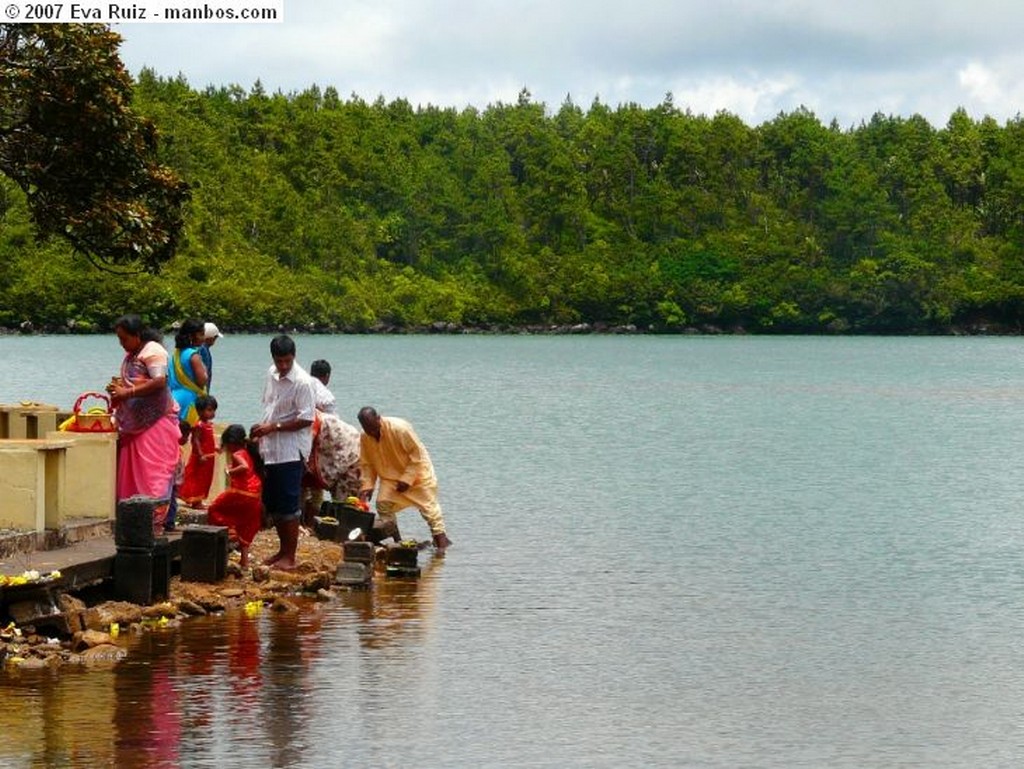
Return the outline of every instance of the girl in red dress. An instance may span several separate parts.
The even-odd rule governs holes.
[[[215,468],[216,450],[213,423],[218,405],[214,396],[202,395],[196,399],[195,405],[200,419],[191,429],[191,452],[185,470],[184,479],[177,496],[187,505],[196,509],[204,509],[206,499],[209,494]]]
[[[216,498],[208,509],[208,521],[210,525],[225,526],[229,529],[229,537],[240,544],[240,566],[245,569],[248,565],[249,546],[260,529],[262,520],[262,483],[259,473],[260,465],[259,454],[254,442],[248,440],[245,428],[237,423],[226,428],[221,438],[221,449],[226,455],[226,470],[229,480],[229,487]]]

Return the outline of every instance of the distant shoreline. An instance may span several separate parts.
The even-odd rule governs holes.
[[[684,336],[710,335],[791,336],[1016,336],[1024,333],[1022,329],[987,323],[931,329],[798,330],[790,329],[760,329],[753,331],[741,326],[726,328],[713,325],[689,326],[671,328],[657,327],[644,328],[631,324],[612,324],[603,322],[563,324],[494,324],[468,325],[445,322],[436,322],[425,326],[403,326],[391,324],[380,324],[367,328],[334,327],[291,325],[235,327],[219,324],[221,329],[228,334],[269,335],[282,333],[316,335],[406,335],[410,336],[449,335],[552,335],[639,335]],[[39,326],[27,321],[15,327],[0,327],[0,336],[16,336],[53,335],[84,336],[109,334],[112,330],[55,325]],[[174,327],[162,330],[167,336],[174,333]]]

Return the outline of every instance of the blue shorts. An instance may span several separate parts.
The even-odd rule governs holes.
[[[300,461],[270,464],[265,466],[262,497],[266,510],[277,523],[299,518],[301,514],[300,504],[301,484],[304,472],[304,463]]]

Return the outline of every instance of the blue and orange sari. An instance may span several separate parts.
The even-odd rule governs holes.
[[[188,422],[192,427],[200,420],[195,405],[196,397],[207,393],[206,388],[198,385],[195,381],[195,375],[191,362],[192,356],[202,353],[197,346],[183,349],[174,349],[171,355],[171,364],[168,371],[168,382],[171,389],[171,393],[178,405],[180,418]]]

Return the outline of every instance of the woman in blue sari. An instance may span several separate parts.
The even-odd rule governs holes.
[[[171,393],[178,405],[180,417],[194,427],[199,418],[195,405],[196,397],[207,393],[208,373],[202,359],[200,348],[204,340],[204,323],[194,319],[188,319],[182,323],[175,337],[175,349],[171,355],[168,373],[168,382],[171,389]]]

